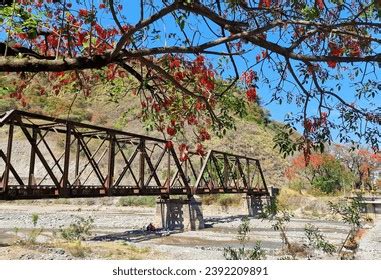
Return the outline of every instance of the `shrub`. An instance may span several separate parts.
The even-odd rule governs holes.
[[[120,206],[138,206],[155,207],[156,203],[156,197],[150,196],[146,197],[142,196],[144,197],[121,197],[118,202],[117,205]]]
[[[21,245],[32,245],[36,244],[37,240],[37,239],[41,234],[43,231],[43,229],[41,228],[37,228],[37,225],[39,217],[38,214],[33,213],[31,217],[31,220],[33,224],[33,226],[32,230],[28,233],[24,239],[20,238],[18,234],[21,228],[15,227],[14,230],[16,238],[16,243],[20,244]]]
[[[311,224],[306,224],[305,227],[305,235],[307,238],[308,242],[307,247],[314,249],[320,250],[325,253],[331,255],[336,251],[336,247],[325,239],[325,237],[320,232],[319,228]]]
[[[266,258],[265,250],[262,249],[261,242],[257,240],[254,247],[249,249],[245,247],[249,239],[248,235],[250,231],[249,219],[246,217],[242,219],[242,222],[238,229],[238,236],[237,238],[241,244],[240,248],[235,249],[231,247],[224,248],[224,256],[226,260],[261,260]]]
[[[241,200],[241,195],[225,194],[220,194],[222,195],[218,196],[218,201],[217,199],[218,204],[224,208],[227,208],[231,206],[235,206],[240,204]]]
[[[65,228],[61,227],[60,228],[60,233],[62,238],[66,240],[71,241],[85,240],[85,238],[91,235],[91,229],[93,228],[93,224],[94,220],[90,217],[86,219],[82,217],[78,217],[76,221]]]
[[[87,254],[91,252],[91,249],[83,245],[82,244],[80,240],[77,240],[72,243],[68,244],[68,250],[72,256],[79,258],[84,258],[86,255]]]

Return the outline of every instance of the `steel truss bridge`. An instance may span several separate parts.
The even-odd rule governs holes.
[[[191,152],[187,161],[180,161],[173,147],[165,140],[93,125],[16,110],[12,110],[4,113],[0,113],[0,199],[30,199],[68,197],[139,196],[159,196],[166,198],[172,195],[186,195],[190,197],[196,194],[243,193],[252,196],[268,196],[269,194],[259,160],[245,156],[211,150],[203,157]]]

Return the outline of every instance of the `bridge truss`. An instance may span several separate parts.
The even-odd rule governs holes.
[[[191,153],[186,161],[180,161],[172,145],[168,145],[165,140],[108,128],[21,111],[13,110],[0,115],[0,199],[35,199],[40,198],[151,195],[165,197],[172,195],[186,195],[190,197],[196,194],[243,193],[255,196],[264,196],[269,194],[259,160],[244,156],[211,150],[204,157]],[[17,153],[17,161],[22,157],[22,162],[15,162]]]

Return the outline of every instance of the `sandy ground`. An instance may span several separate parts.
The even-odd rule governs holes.
[[[0,259],[73,259],[77,258],[100,259],[224,259],[223,252],[226,247],[230,246],[236,248],[241,246],[237,238],[237,228],[241,224],[242,210],[233,208],[216,210],[216,207],[204,206],[205,229],[200,231],[148,233],[142,229],[155,220],[155,208],[127,207],[119,207],[111,205],[82,205],[14,203],[0,202]],[[304,228],[307,223],[313,224],[319,228],[330,242],[338,246],[342,243],[348,233],[349,227],[341,222],[295,218],[287,225],[287,233],[291,242],[305,244]],[[251,230],[247,247],[251,247],[257,241],[262,241],[262,247],[266,250],[268,258],[279,258],[282,245],[279,233],[273,230],[271,222],[258,219],[250,219]],[[92,217],[94,221],[93,235],[81,244],[79,254],[75,244],[68,244],[58,240],[57,233],[60,227],[66,227],[78,217]],[[375,227],[366,233],[361,243],[356,259],[381,259],[381,244],[380,240],[381,222],[379,219]],[[43,228],[42,232],[37,239],[37,244],[32,245],[18,244],[17,240],[26,240],[33,227],[31,217],[33,213],[38,214],[37,228]],[[318,258],[335,258],[327,256],[319,255]]]
[[[377,217],[375,221],[375,226],[367,231],[361,241],[360,245],[359,250],[356,256],[358,259],[377,260],[381,260],[381,217]]]

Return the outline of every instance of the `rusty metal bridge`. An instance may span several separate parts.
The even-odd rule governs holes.
[[[190,152],[186,161],[180,161],[173,147],[166,144],[165,140],[103,127],[16,110],[0,113],[0,199],[35,199],[39,198],[153,195],[165,198],[171,195],[186,195],[191,198],[194,194],[245,193],[251,196],[265,196],[269,194],[259,160],[253,158],[212,150],[203,157]]]

